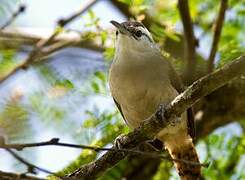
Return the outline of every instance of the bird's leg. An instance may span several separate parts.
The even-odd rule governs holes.
[[[154,150],[158,151],[162,151],[163,149],[163,142],[156,138],[152,139],[154,140],[149,140],[145,142],[148,143]]]
[[[126,135],[122,134],[117,137],[115,138],[117,139],[115,139],[113,144],[116,149],[123,149],[123,147],[122,142],[123,142]]]
[[[156,138],[152,139],[154,140],[149,140],[145,142],[147,143],[154,149],[158,151],[161,151],[163,148],[163,142]],[[123,142],[125,137],[126,137],[126,136],[122,134],[120,135],[115,139],[113,144],[116,150],[117,149],[123,149],[122,142]],[[161,104],[160,104],[155,114],[157,117],[158,118],[164,121],[165,117],[164,115],[165,111],[165,105]],[[148,121],[151,117],[148,118],[143,121]]]
[[[163,142],[156,138],[152,139],[154,140],[150,140],[146,141],[154,150],[159,151],[163,150]],[[165,114],[165,105],[161,104],[160,104],[156,112],[155,113],[156,117],[163,120],[165,119],[164,112]],[[143,121],[146,121],[151,118],[151,117],[145,120]]]
[[[157,118],[163,120],[161,121],[165,120],[165,105],[161,104],[160,104],[155,114]]]

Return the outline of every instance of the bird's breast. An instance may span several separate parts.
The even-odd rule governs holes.
[[[172,87],[167,77],[164,73],[164,68],[160,68],[151,64],[149,64],[146,66],[138,64],[137,66],[128,66],[128,67],[117,65],[112,65],[110,72],[109,81],[111,92],[113,96],[120,105],[125,118],[130,127],[134,128],[138,126],[140,122],[146,119],[152,115],[160,104],[168,104],[177,94],[176,90]]]

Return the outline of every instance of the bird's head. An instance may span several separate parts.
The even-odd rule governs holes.
[[[115,21],[109,21],[117,28],[116,35],[116,49],[118,52],[118,49],[124,49],[136,51],[146,51],[150,49],[155,48],[155,44],[152,37],[150,33],[147,29],[142,23],[135,21],[129,21],[121,23],[119,23]]]

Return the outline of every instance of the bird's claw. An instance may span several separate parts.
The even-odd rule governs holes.
[[[165,105],[161,104],[160,104],[158,109],[156,113],[156,116],[157,118],[163,120],[161,121],[165,120]]]
[[[163,148],[163,142],[159,140],[156,138],[155,139],[146,141],[153,149],[157,151],[161,151]]]
[[[115,149],[123,149],[122,141],[123,143],[125,136],[126,138],[126,136],[122,134],[117,137],[116,138],[114,141],[114,145]]]

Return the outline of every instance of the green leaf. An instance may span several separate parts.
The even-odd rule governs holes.
[[[105,60],[110,61],[112,61],[114,57],[115,52],[115,48],[113,47],[109,47],[108,49],[107,47],[103,54],[105,59]]]
[[[91,86],[93,89],[95,93],[99,93],[100,92],[100,88],[98,83],[94,81],[92,83],[91,81]]]
[[[68,89],[73,89],[74,88],[74,84],[69,80],[67,79],[63,79],[65,80],[57,80],[55,84],[58,85],[63,86]]]
[[[103,31],[100,33],[101,37],[101,42],[102,46],[104,46],[107,39],[108,34],[107,33],[106,31]]]
[[[104,73],[100,71],[96,71],[95,74],[95,76],[103,82],[105,83],[106,82],[106,78],[105,73]]]

